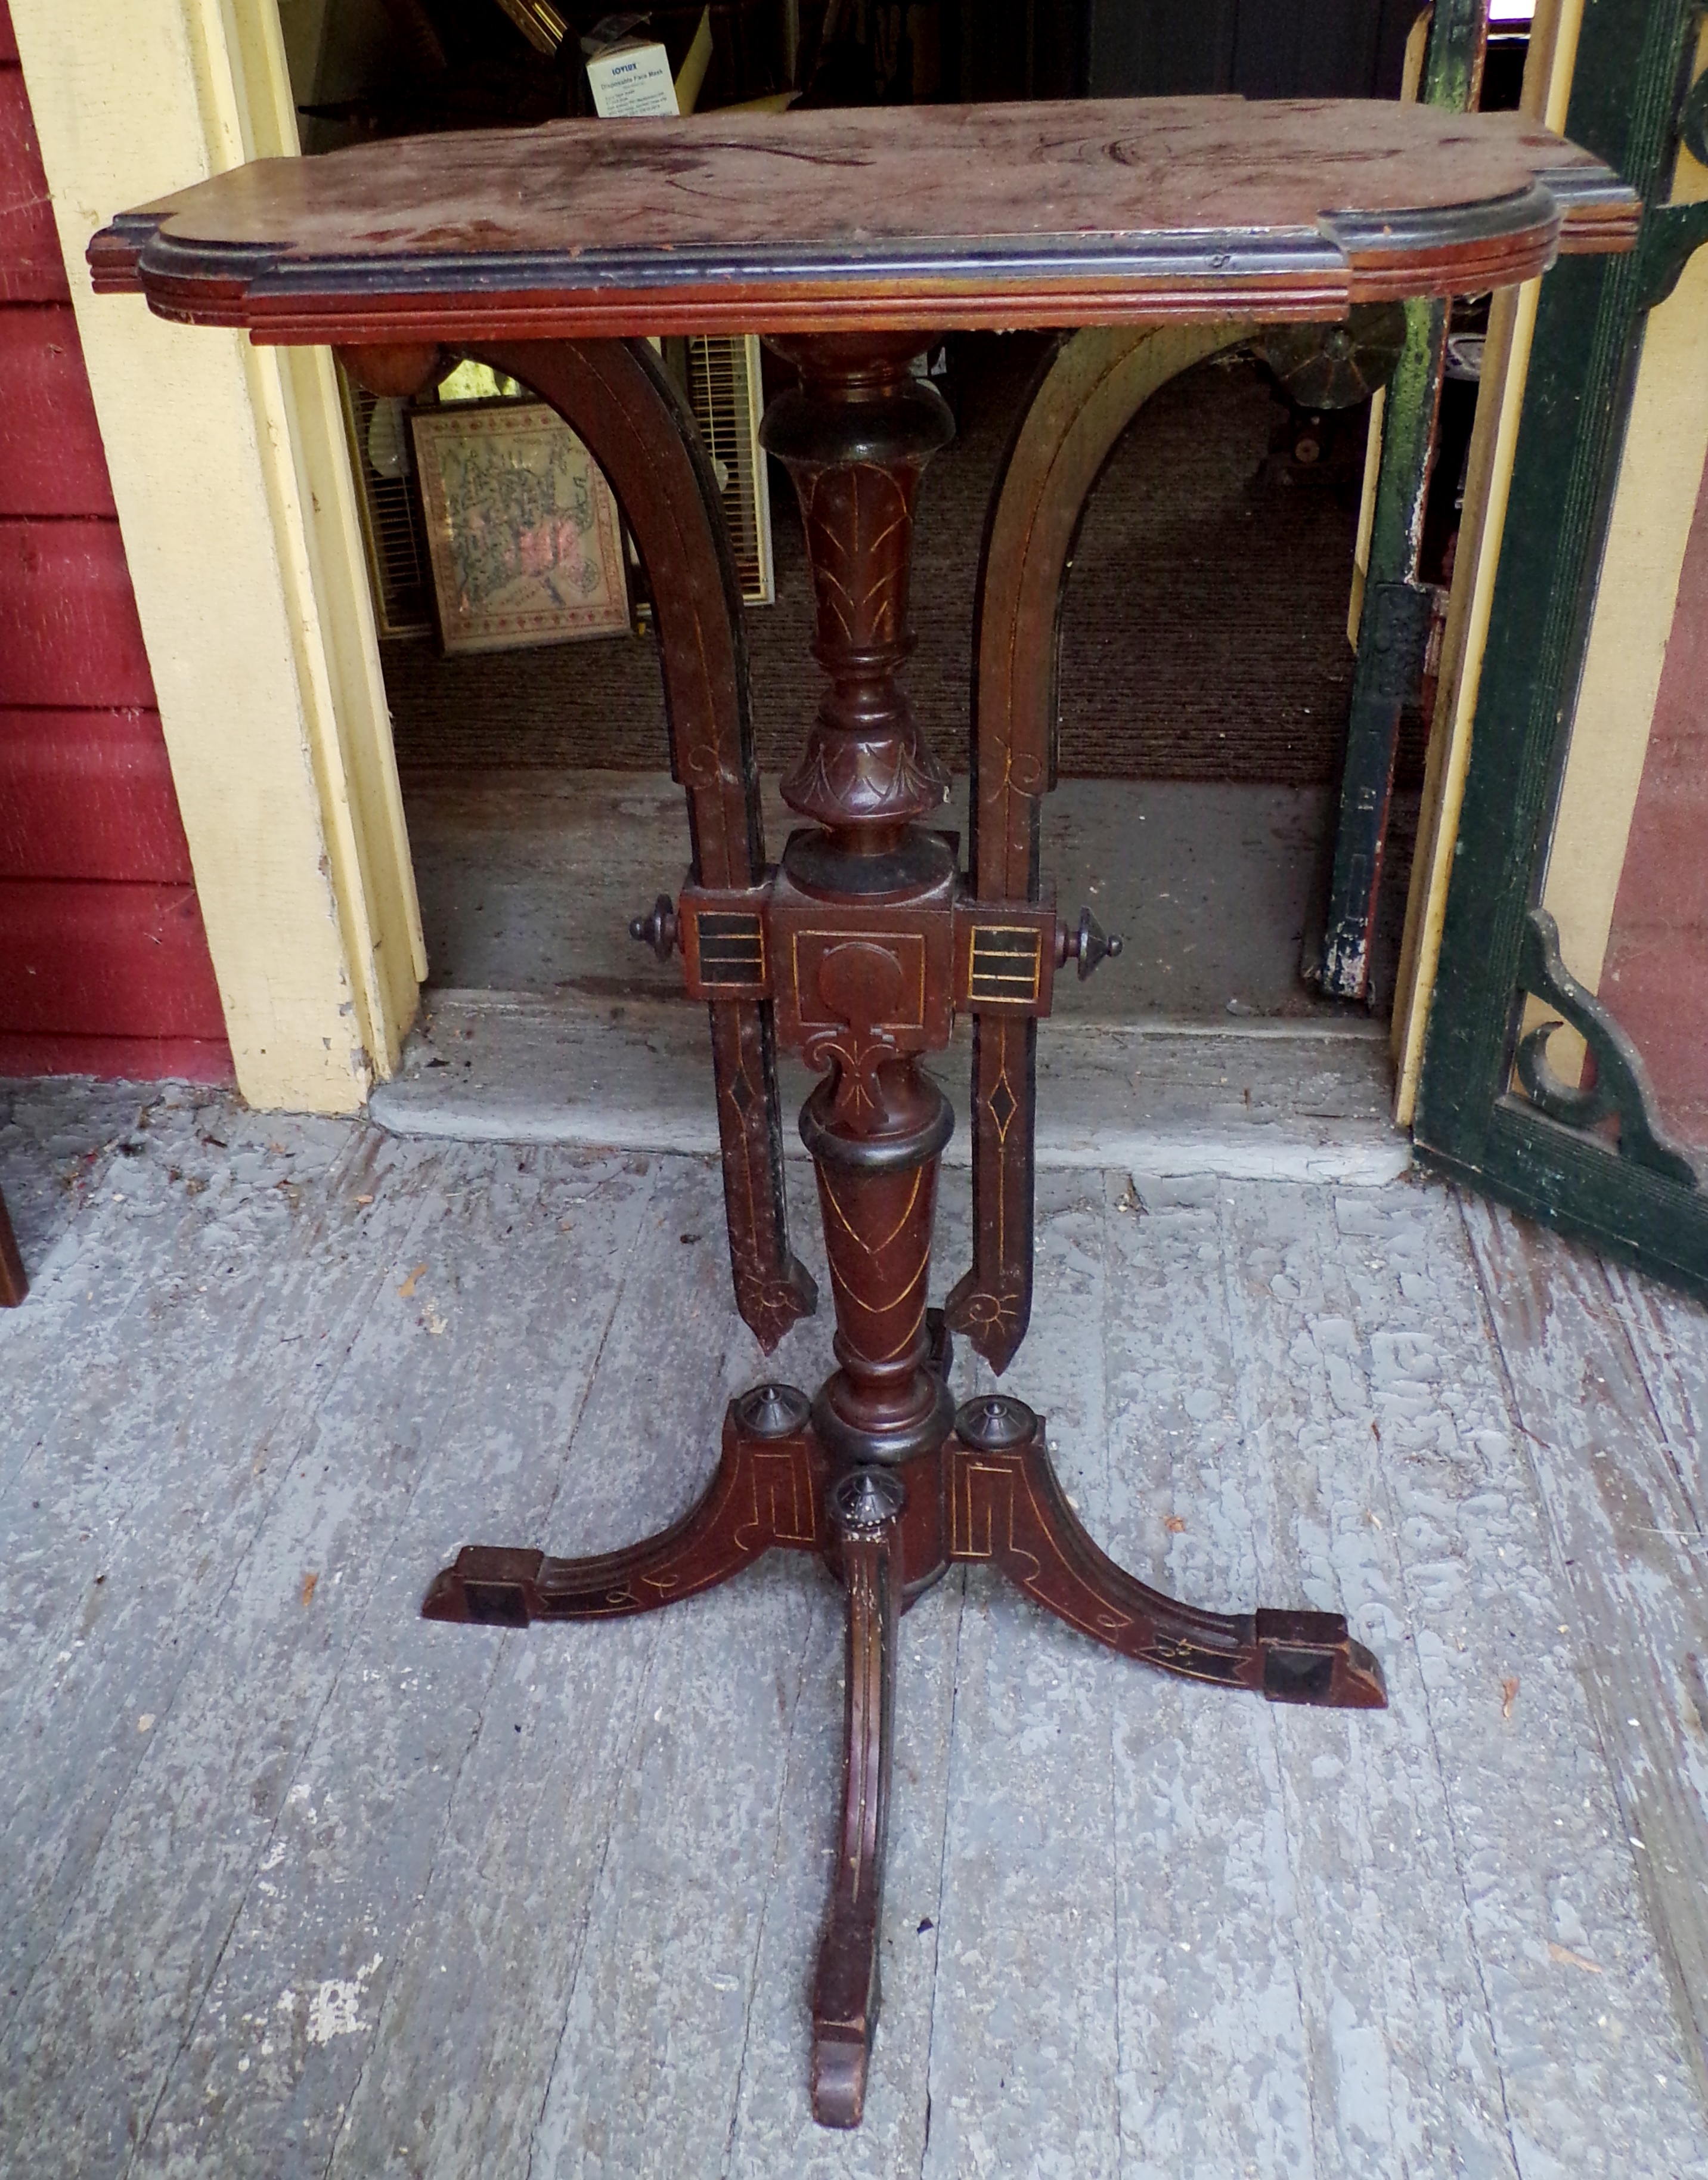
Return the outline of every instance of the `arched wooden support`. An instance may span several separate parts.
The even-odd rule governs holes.
[[[980,903],[1034,903],[1040,898],[1039,841],[1042,798],[1055,784],[1060,631],[1067,572],[1088,497],[1124,430],[1145,400],[1181,371],[1255,334],[1255,321],[1223,319],[1182,327],[1091,328],[1058,339],[1042,363],[994,487],[981,553],[974,631],[969,857],[973,891]],[[1000,1373],[1012,1359],[1027,1329],[1032,1294],[1035,1019],[975,1009],[973,1075],[974,1264],[947,1299],[947,1318]]]
[[[558,412],[585,443],[620,503],[651,578],[669,729],[672,776],[687,793],[695,883],[720,889],[755,887],[765,876],[765,853],[739,586],[716,482],[691,415],[647,342],[510,342],[464,351],[527,386]],[[771,1003],[730,999],[710,1005],[722,1173],[737,1309],[767,1353],[816,1301],[814,1282],[789,1247]]]

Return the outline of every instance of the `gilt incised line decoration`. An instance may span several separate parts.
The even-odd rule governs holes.
[[[676,777],[687,793],[695,902],[636,920],[662,961],[683,945],[689,988],[710,999],[717,1122],[737,1307],[767,1347],[816,1300],[788,1239],[776,1044],[824,1070],[799,1118],[822,1194],[837,1364],[814,1393],[767,1379],[729,1404],[715,1478],[683,1519],[625,1550],[565,1561],[530,1549],[466,1545],[431,1585],[426,1616],[503,1628],[659,1609],[730,1577],[774,1546],[821,1553],[846,1606],[844,1762],[829,1905],[810,1995],[812,2112],[838,2128],[859,2122],[877,2015],[898,1614],[958,1555],[985,1558],[1045,1609],[1130,1657],[1288,1702],[1379,1707],[1381,1672],[1337,1614],[1199,1612],[1142,1584],[1099,1552],[1059,1490],[1041,1418],[1005,1393],[953,1398],[951,1324],[965,1328],[994,1371],[1011,1362],[1030,1316],[1036,1027],[1070,954],[1083,977],[1111,947],[1084,916],[1076,937],[1041,897],[1039,801],[1054,780],[1056,630],[1068,553],[1086,495],[1126,421],[1155,386],[1250,329],[1227,311],[1311,320],[1369,295],[1461,295],[1541,276],[1557,254],[1626,248],[1658,217],[1607,168],[1520,115],[1438,113],[1425,103],[1167,100],[728,115],[623,130],[579,121],[355,145],[330,159],[262,161],[121,216],[91,246],[96,289],[142,291],[164,316],[246,329],[257,341],[339,344],[353,374],[377,395],[421,397],[464,351],[529,384],[566,417],[612,485],[646,564]],[[767,332],[777,365],[761,437],[799,491],[813,580],[820,701],[782,795],[803,823],[771,867],[761,830],[739,600],[717,480],[684,405],[642,336],[658,328]],[[947,783],[903,695],[914,508],[925,465],[953,435],[947,405],[913,366],[943,327],[1057,328],[1087,309],[1107,322],[1054,340],[1028,398],[986,523],[974,626],[970,873],[935,831]],[[1553,1081],[1539,1038],[1515,1028],[1512,1099],[1530,1094],[1530,1127],[1618,1126],[1620,1158],[1674,1173],[1617,1030],[1566,975],[1538,928],[1527,988],[1581,1027],[1597,1058],[1594,1083]],[[974,1015],[974,1262],[941,1316],[924,1307],[936,1188],[954,1115],[922,1060],[949,1044],[958,1005]],[[1650,139],[1678,104],[1650,90],[1683,58],[1687,10],[1675,0],[1640,79]],[[787,988],[793,930],[810,921],[831,934],[808,991]],[[899,953],[920,947],[923,994],[906,1027]],[[1627,0],[1585,14],[1610,51]]]

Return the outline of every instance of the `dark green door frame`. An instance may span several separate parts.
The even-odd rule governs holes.
[[[1648,206],[1639,247],[1627,257],[1562,259],[1542,282],[1473,729],[1469,769],[1425,1049],[1414,1133],[1424,1161],[1662,1276],[1708,1296],[1708,1193],[1653,1121],[1641,1063],[1601,1004],[1569,977],[1540,899],[1647,311],[1668,293],[1691,249],[1708,237],[1708,206],[1669,207],[1660,201],[1670,183],[1700,8],[1694,0],[1586,0],[1564,133],[1619,170]],[[1583,1031],[1597,1062],[1594,1091],[1568,1088],[1549,1075],[1536,1038],[1519,1037],[1526,994]],[[1601,1128],[1612,1115],[1619,1120],[1617,1144]]]
[[[1430,484],[1446,360],[1448,306],[1443,299],[1407,301],[1405,346],[1385,393],[1374,516],[1369,543],[1327,906],[1321,941],[1311,948],[1302,972],[1331,997],[1367,999],[1396,757],[1403,710],[1420,694],[1433,597],[1419,579],[1425,508]],[[1420,102],[1450,111],[1465,111],[1476,104],[1487,39],[1487,0],[1436,0],[1419,91]]]

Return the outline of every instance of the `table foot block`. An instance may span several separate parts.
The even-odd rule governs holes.
[[[1387,1705],[1385,1680],[1379,1661],[1367,1648],[1352,1638],[1343,1615],[1261,1609],[1254,1615],[1254,1634],[1262,1662],[1261,1691],[1270,1701],[1342,1708],[1381,1709]]]
[[[816,2019],[811,2067],[811,2099],[814,2120],[821,2126],[848,2131],[858,2128],[862,2119],[870,2045],[858,2033],[834,2032]]]

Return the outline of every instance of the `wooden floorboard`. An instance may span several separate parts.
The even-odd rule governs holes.
[[[1611,1274],[1591,1254],[1491,1205],[1467,1201],[1464,1212],[1535,1485],[1594,1733],[1613,1795],[1614,1852],[1648,1902],[1659,1964],[1688,2029],[1683,2046],[1700,2090],[1708,2076],[1708,1758],[1697,1660],[1708,1655],[1708,1615],[1704,1607],[1705,1537],[1699,1508],[1700,1440],[1694,1434],[1708,1347],[1698,1311],[1644,1296],[1641,1283]],[[1671,2084],[1671,2056],[1656,2066],[1655,2094]]]
[[[383,1525],[341,1522],[324,1555],[355,1588],[345,1641],[261,1858],[267,1877],[251,1887],[154,2113],[138,2172],[321,2173],[333,2154],[393,1980],[415,1935],[460,1773],[481,1734],[504,1638],[422,1625],[415,1616],[426,1577],[475,1527],[520,1539],[541,1529],[645,1226],[654,1177],[613,1160],[595,1206],[577,1201],[574,1216],[590,1228],[574,1299],[541,1277],[540,1250],[587,1186],[572,1163],[449,1160],[440,1180],[438,1231],[413,1242],[380,1292],[372,1328],[375,1364],[341,1425],[328,1473],[397,1463]],[[282,1539],[280,1573],[288,1578],[292,1554]]]
[[[767,1368],[810,1387],[829,1361],[827,1321],[798,1327],[768,1367],[731,1310],[715,1167],[697,1159],[405,1142],[357,1126],[261,1118],[205,1096],[151,1110],[70,1089],[9,1108],[0,1181],[40,1215],[46,1277],[0,1327],[11,1404],[0,1435],[0,2172],[3,2174],[658,2180],[1111,2175],[1111,2180],[1708,2180],[1699,2021],[1708,1985],[1708,1629],[1702,1625],[1708,1318],[1695,1307],[1431,1184],[1371,1188],[1059,1171],[1042,1181],[1035,1329],[1004,1383],[1046,1413],[1064,1484],[1095,1536],[1142,1577],[1205,1605],[1343,1607],[1388,1672],[1387,1714],[1318,1714],[1167,1679],[1112,1657],[980,1570],[956,1571],[903,1621],[881,2018],[865,2128],[827,2135],[808,2112],[806,2001],[828,1881],[842,1753],[842,1600],[821,1568],[779,1554],[721,1592],[645,1620],[511,1634],[420,1622],[426,1580],[465,1540],[605,1549],[673,1520],[710,1473],[724,1401]],[[947,1176],[936,1291],[963,1267],[965,1174]]]
[[[585,1917],[585,1934],[562,2008],[531,2159],[536,2176],[637,2171],[717,2172],[731,2123],[742,2029],[768,1881],[812,1584],[787,1563],[764,1566],[718,1592],[634,1627],[649,1652]],[[679,1198],[658,1236],[662,1282],[647,1324],[628,1354],[610,1357],[598,1390],[609,1402],[587,1437],[591,1467],[574,1480],[595,1506],[620,1464],[646,1471],[659,1348],[689,1256],[701,1259],[706,1307],[686,1328],[684,1383],[667,1420],[667,1457],[678,1479],[667,1496],[653,1485],[646,1501],[673,1517],[710,1473],[726,1400],[757,1371],[750,1340],[731,1326],[717,1234],[716,1175],[701,1169],[693,1203]],[[573,1737],[582,1676],[614,1671],[596,1627],[563,1631],[581,1654],[581,1671],[563,1688],[563,1731]],[[552,1523],[557,1550],[583,1550],[585,1527]],[[543,1647],[561,1638],[548,1628],[530,1639]],[[663,1525],[629,1520],[628,1536]]]
[[[679,1801],[696,1783],[682,1762],[720,1708],[711,1681],[719,1660],[704,1600],[672,1616],[509,1635],[474,1633],[496,1665],[432,1867],[416,1908],[330,2171],[363,2176],[401,2158],[407,2171],[437,2175],[526,2169],[535,2131],[557,2099],[579,2092],[629,2127],[656,2119],[651,2047],[622,2016],[636,1979],[667,1949],[645,1933],[645,1896],[697,1928],[706,1903],[682,1864]],[[556,1462],[557,1498],[542,1521],[519,1515],[503,1493],[465,1497],[467,1534],[574,1552],[632,1541],[683,1511],[709,1472],[724,1400],[733,1329],[718,1251],[680,1237],[697,1234],[715,1243],[716,1175],[678,1161],[662,1170],[643,1207],[633,1257],[585,1402]],[[700,2009],[695,1962],[669,1969],[686,2020]],[[578,1274],[597,1273],[597,1212],[592,1206],[571,1214],[571,1231],[590,1221],[592,1252],[575,1251]],[[662,1325],[673,1326],[680,1368],[652,1368]],[[617,1944],[605,1944],[600,1919],[614,1894],[627,1923]],[[755,1747],[751,1720],[726,1719],[714,1739]],[[578,2046],[574,2025],[590,1999],[600,2023],[590,2046]],[[730,1768],[713,1764],[705,1774],[708,1795],[729,1793]],[[467,1643],[472,1630],[432,1629],[448,1653]],[[700,1667],[700,1686],[679,1687],[684,1646]],[[664,2110],[699,2118],[696,2100],[665,2095]],[[651,1855],[664,1865],[651,1891],[639,1858]],[[463,2055],[453,2084],[444,2083],[442,2052]],[[612,2083],[610,2065],[627,2061],[631,2079]]]
[[[1016,2170],[1098,2180],[1118,2171],[1116,2001],[1109,1717],[1121,1671],[1118,1661],[1020,1598],[992,1569],[969,1569],[959,1636],[936,2002],[930,2051],[931,2135],[921,2172],[926,2176]],[[1102,1346],[1104,1289],[1101,1175],[1050,1174],[1041,1178],[1033,1328],[1004,1385],[1045,1416],[1067,1489],[1091,1522],[1100,1519],[1108,1496]]]
[[[1275,1719],[1261,1702],[1143,1673],[1123,1666],[1113,1726],[1123,2168],[1129,2174],[1312,2172],[1313,2058],[1296,1957],[1301,1902],[1280,1793],[1280,1742],[1305,1715]],[[1123,1485],[1103,1541],[1120,1560],[1160,1588],[1218,1610],[1302,1600],[1269,1584],[1260,1601],[1256,1532],[1267,1511],[1242,1425],[1240,1376],[1255,1360],[1229,1321],[1222,1189],[1205,1182],[1108,1190],[1105,1208],[1112,1302],[1107,1322],[1113,1463]]]
[[[105,1239],[83,1252],[76,1285],[102,1300],[104,1268],[140,1259],[146,1269],[127,1293],[108,1292],[113,1320],[88,1338],[85,1381],[69,1398],[56,1383],[20,1388],[27,1459],[7,1504],[8,1641],[3,1731],[27,1759],[9,1765],[0,1796],[0,1919],[8,1936],[3,2023],[34,2005],[33,1978],[102,1848],[107,1830],[141,1769],[161,1764],[179,1688],[315,1420],[302,1387],[338,1370],[373,1280],[339,1244],[340,1230],[359,1217],[343,1184],[345,1161],[310,1156],[301,1181],[291,1150],[245,1149],[198,1198],[186,1195],[207,1148],[168,1136],[166,1154],[124,1161],[123,1206],[107,1191],[96,1219]],[[357,1170],[420,1163],[378,1152],[366,1137]],[[292,1193],[307,1186],[319,1200],[293,1207]],[[37,1403],[58,1396],[58,1412],[41,1419]]]

